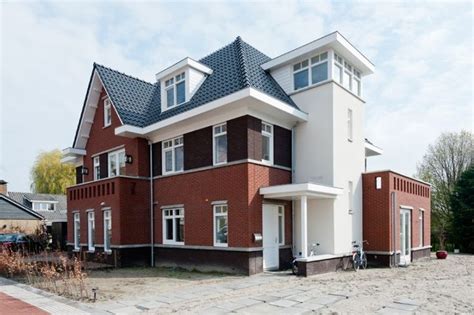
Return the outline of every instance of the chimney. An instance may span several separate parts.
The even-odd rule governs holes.
[[[7,182],[3,180],[0,180],[0,194],[7,195],[8,190],[7,189]]]

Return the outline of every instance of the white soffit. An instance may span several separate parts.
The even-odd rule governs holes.
[[[306,196],[311,199],[337,198],[337,196],[343,194],[343,189],[335,187],[328,186],[311,183],[303,183],[301,184],[290,184],[273,186],[260,188],[260,194],[264,196],[264,198],[275,199],[283,199],[290,200],[296,198],[294,197]]]
[[[165,77],[166,77],[175,72],[187,66],[191,67],[201,72],[210,75],[214,71],[205,65],[191,58],[187,57],[182,60],[171,66],[156,74],[156,80],[158,81]]]
[[[368,157],[382,155],[384,150],[374,145],[367,142],[365,142],[365,156]]]
[[[308,57],[313,53],[319,50],[319,51],[331,48],[335,50],[343,57],[361,71],[363,75],[373,74],[375,68],[373,63],[351,44],[346,38],[336,31],[297,48],[281,55],[263,64],[262,67],[265,70],[271,70],[296,61],[304,57]]]

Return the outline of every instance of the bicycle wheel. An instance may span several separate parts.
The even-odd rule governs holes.
[[[361,265],[363,269],[366,269],[367,267],[367,257],[365,253],[363,253],[361,259]]]
[[[295,260],[292,264],[292,272],[294,275],[298,275],[298,264]]]
[[[359,271],[358,270],[360,267],[360,258],[359,253],[353,255],[353,267],[355,271]]]

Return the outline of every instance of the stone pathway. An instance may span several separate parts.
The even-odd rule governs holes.
[[[70,315],[101,314],[111,314],[109,313],[94,309],[80,303],[72,301],[32,287],[15,282],[5,278],[0,277],[0,295],[7,297],[0,299],[0,314],[20,314],[22,310],[26,309],[30,312],[24,313],[29,315],[38,314],[66,314]],[[9,308],[13,306],[18,308],[14,309]],[[6,313],[1,313],[6,310]]]

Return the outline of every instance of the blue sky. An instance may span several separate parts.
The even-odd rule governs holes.
[[[473,130],[473,9],[471,1],[348,2],[312,1],[308,2],[232,1],[199,2],[195,1],[65,2],[1,2],[1,14],[0,45],[0,179],[8,180],[11,191],[28,191],[31,183],[29,172],[37,154],[42,151],[71,146],[94,61],[154,83],[154,74],[186,56],[198,59],[229,43],[238,35],[272,58],[333,31],[337,29],[375,64],[377,73],[363,80],[366,103],[365,135],[385,150],[384,155],[370,160],[369,169],[393,169],[412,176],[426,148],[443,131]]]

